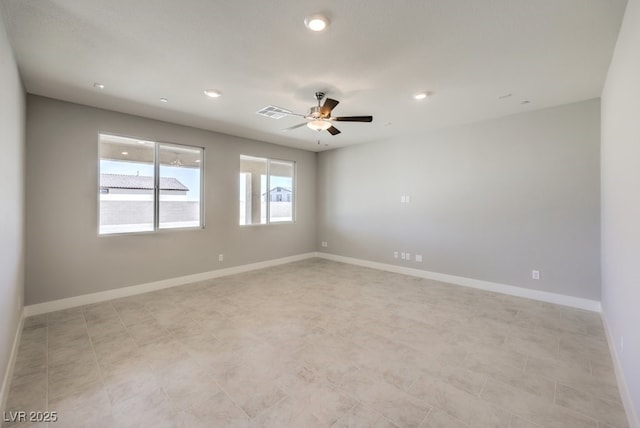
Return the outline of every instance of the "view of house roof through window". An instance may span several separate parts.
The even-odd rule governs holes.
[[[154,189],[155,187],[154,177],[150,176],[131,175],[123,174],[112,174],[104,173],[100,175],[100,189]],[[176,178],[172,177],[160,177],[159,182],[159,186],[160,190],[184,191],[185,193],[190,189]]]
[[[124,137],[102,134],[100,138],[99,213],[99,234],[112,234],[136,232],[148,232],[161,229],[202,227],[202,181],[203,149],[181,145],[153,142]]]

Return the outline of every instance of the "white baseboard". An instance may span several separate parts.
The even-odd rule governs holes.
[[[635,408],[622,368],[618,354],[616,345],[617,341],[614,338],[613,334],[607,321],[606,313],[603,310],[601,316],[605,331],[610,352],[613,362],[614,370],[622,402],[626,413],[630,428],[640,428],[640,420],[636,413]]]
[[[71,297],[42,303],[25,306],[24,311],[26,317],[106,301],[173,287],[195,282],[256,270],[311,258],[316,257],[315,252],[298,255],[249,264],[227,268],[169,279],[131,286],[124,287],[95,293]]]
[[[8,363],[0,392],[0,415],[4,415],[6,408],[7,402],[15,365],[17,355],[21,337],[24,321],[24,311],[20,314],[20,318],[15,335]]]
[[[364,260],[321,252],[312,252],[303,254],[201,273],[132,286],[125,287],[25,306],[24,313],[25,317],[116,299],[191,283],[279,265],[315,257],[402,274],[424,278],[505,294],[573,307],[597,312],[601,312],[601,304],[597,301],[508,285],[468,278]]]
[[[537,290],[463,277],[411,268],[370,261],[320,252],[317,252],[317,257],[335,261],[397,273],[455,284],[478,289],[484,290],[541,301],[597,312],[602,312],[601,303],[598,301]]]

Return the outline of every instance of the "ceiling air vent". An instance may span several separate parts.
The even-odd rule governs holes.
[[[269,105],[269,106],[263,108],[256,112],[259,115],[275,119],[279,119],[288,115],[291,114],[291,111],[277,107]]]

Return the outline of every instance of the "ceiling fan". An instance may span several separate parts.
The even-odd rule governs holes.
[[[311,107],[306,115],[295,113],[291,111],[273,106],[268,106],[256,113],[277,119],[289,115],[304,117],[308,121],[285,129],[283,131],[289,131],[305,126],[317,131],[327,130],[331,135],[336,135],[342,132],[332,125],[332,122],[372,122],[373,116],[349,116],[331,117],[332,110],[338,105],[339,101],[330,98],[326,98],[323,104],[321,103],[325,96],[325,92],[316,92],[315,97],[317,101],[317,106]]]

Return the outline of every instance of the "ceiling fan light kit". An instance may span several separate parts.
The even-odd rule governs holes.
[[[307,126],[308,127],[314,130],[319,131],[326,130],[332,126],[330,122],[320,119],[316,119],[306,124]]]

